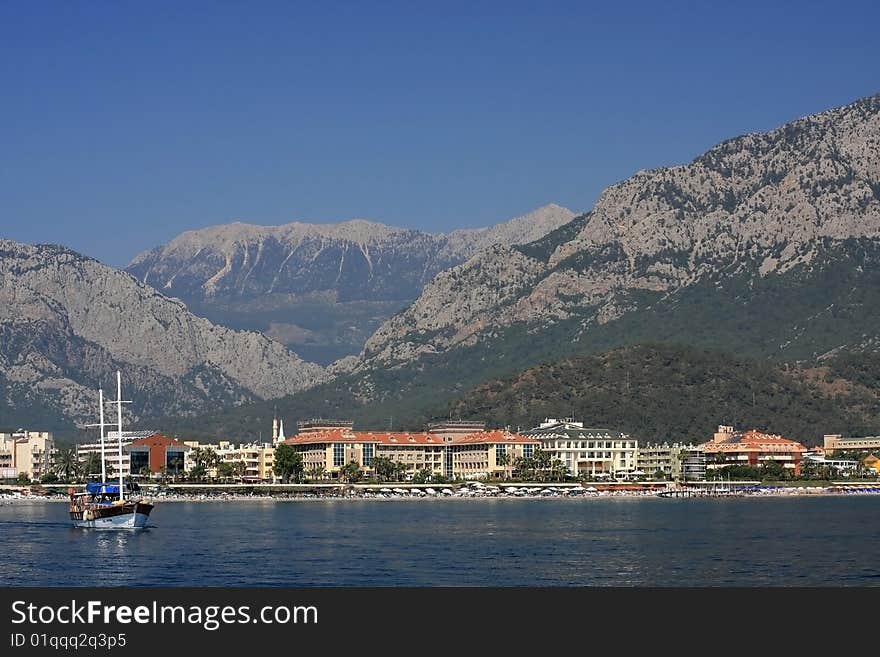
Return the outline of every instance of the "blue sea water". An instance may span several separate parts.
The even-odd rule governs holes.
[[[876,559],[880,497],[808,497],[667,500],[652,498],[556,499],[348,500],[213,502],[160,502],[152,513],[150,529],[139,532],[99,532],[72,528],[67,521],[67,504],[42,502],[5,504],[0,511],[0,586],[620,586],[631,587],[658,586],[880,586],[880,561]]]

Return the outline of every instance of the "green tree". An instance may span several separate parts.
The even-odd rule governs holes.
[[[324,466],[316,466],[308,471],[307,474],[310,481],[319,481],[323,480],[326,476],[326,471]]]
[[[394,463],[390,458],[382,456],[374,456],[371,462],[371,465],[378,481],[387,481],[394,477],[396,469]]]
[[[276,447],[274,455],[273,470],[274,474],[282,479],[283,483],[288,483],[292,479],[296,482],[301,480],[304,470],[302,455],[298,452],[290,445],[282,443]]]
[[[190,457],[194,465],[190,472],[190,477],[197,481],[203,480],[209,469],[216,468],[220,462],[220,457],[211,447],[197,447],[191,451]]]
[[[533,467],[537,480],[543,481],[546,480],[547,475],[551,467],[551,458],[549,453],[540,449],[536,449],[532,457]]]
[[[224,461],[218,465],[218,474],[222,480],[226,480],[231,479],[235,474],[235,468],[233,463]]]
[[[415,472],[413,477],[412,482],[417,484],[421,484],[432,483],[434,476],[432,470],[428,468],[423,468],[425,469],[420,469]]]
[[[238,480],[243,482],[244,477],[247,471],[247,465],[245,461],[236,461],[233,465],[233,474]],[[299,478],[301,479],[301,474]]]
[[[80,464],[74,447],[60,449],[56,454],[54,466],[54,471],[60,476],[62,481],[69,482],[77,475],[80,470]]]
[[[23,472],[18,474],[17,481],[18,484],[29,484],[31,481],[30,476],[26,473]]]
[[[362,476],[360,465],[356,460],[352,460],[340,469],[340,477],[344,481],[351,483],[359,481]]]
[[[204,465],[194,465],[189,472],[189,477],[191,480],[196,482],[203,481],[207,473],[207,471]]]
[[[529,457],[517,457],[513,463],[513,469],[514,471],[520,479],[527,480],[533,477],[533,473],[535,466],[533,458]]]
[[[514,459],[510,454],[505,451],[496,459],[497,465],[501,466],[505,470],[504,474],[504,478],[508,479],[512,476],[510,470],[513,464]]]
[[[661,469],[657,469],[654,473],[652,478],[656,481],[663,481],[667,479],[665,472]]]
[[[761,479],[767,481],[779,480],[785,478],[785,470],[782,464],[768,459],[761,467]]]
[[[561,482],[565,477],[567,473],[567,468],[560,459],[552,459],[550,466],[549,472],[551,479]]]
[[[101,470],[101,459],[99,453],[90,452],[80,459],[78,465],[78,470],[80,474],[86,477],[93,475],[100,474]]]
[[[58,478],[56,474],[50,471],[44,474],[40,479],[40,483],[47,484],[52,484],[58,482]]]

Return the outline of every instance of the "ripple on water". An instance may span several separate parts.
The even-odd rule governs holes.
[[[298,503],[258,504],[232,502],[158,505],[149,530],[141,532],[90,532],[70,528],[63,504],[9,505],[0,507],[0,553],[16,557],[0,565],[0,585],[256,586],[310,585],[315,586],[798,586],[880,585],[880,564],[860,557],[875,553],[875,530],[865,518],[877,517],[880,497],[859,497],[662,501],[652,499],[562,500],[468,500],[395,501],[394,505],[367,501],[336,501],[325,504]],[[104,565],[99,571],[93,567],[97,558]]]

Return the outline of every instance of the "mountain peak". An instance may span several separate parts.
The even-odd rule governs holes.
[[[381,321],[419,295],[425,284],[439,272],[465,261],[491,245],[528,242],[570,220],[574,213],[554,204],[493,227],[436,234],[395,227],[358,217],[335,225],[293,222],[277,226],[260,226],[238,222],[183,233],[166,245],[139,255],[126,270],[139,280],[180,299],[206,317],[233,328],[257,328],[298,352],[325,363],[358,351]]]
[[[880,238],[880,95],[873,95],[845,106],[805,117],[767,132],[746,135],[722,142],[689,164],[645,170],[604,190],[593,209],[535,242],[475,258],[434,279],[412,305],[381,327],[367,343],[363,358],[383,367],[486,341],[512,327],[542,326],[570,320],[577,337],[622,318],[650,302],[657,303],[703,281],[752,272],[759,278],[809,268],[821,255],[848,249],[847,240],[874,242]]]

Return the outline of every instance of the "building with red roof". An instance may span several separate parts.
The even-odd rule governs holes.
[[[355,431],[349,428],[325,426],[303,431],[284,442],[301,453],[306,471],[321,469],[332,478],[337,478],[342,467],[353,461],[361,465],[362,471],[368,473],[372,471],[372,460],[376,457],[385,457],[404,466],[404,472],[409,476],[422,469],[447,478],[475,478],[505,473],[516,457],[531,457],[540,443],[535,439],[502,430],[485,430],[472,426],[464,427],[460,422],[449,425],[432,425],[426,432]]]
[[[800,474],[800,466],[807,449],[803,444],[776,434],[763,433],[755,429],[737,432],[730,426],[720,425],[711,442],[703,443],[700,447],[707,456],[707,469],[715,469],[731,465],[739,465],[757,467],[769,462],[776,462],[789,470],[793,470],[795,475]]]

